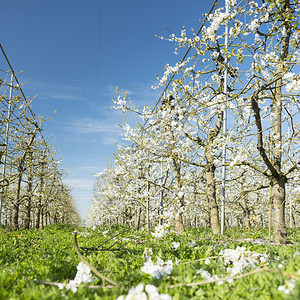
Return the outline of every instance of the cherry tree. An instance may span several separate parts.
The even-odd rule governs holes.
[[[271,198],[274,205],[274,214],[273,223],[275,240],[279,243],[286,242],[285,213],[286,183],[293,173],[299,167],[299,159],[297,145],[299,141],[299,134],[294,130],[298,127],[297,122],[299,110],[298,89],[298,76],[292,72],[298,70],[297,64],[299,49],[299,26],[298,22],[299,16],[299,3],[288,1],[270,1],[259,4],[253,1],[246,2],[244,7],[235,6],[236,11],[247,20],[247,24],[239,23],[237,38],[240,42],[238,50],[230,53],[235,60],[240,62],[240,73],[245,72],[243,84],[236,93],[234,97],[240,97],[240,103],[244,102],[241,115],[239,114],[240,123],[247,127],[251,124],[250,134],[255,135],[258,156],[253,161],[253,155],[240,159],[245,164],[259,172],[268,179],[271,191]],[[287,129],[290,125],[293,129],[291,136],[287,136]],[[249,135],[247,140],[249,144]]]
[[[274,235],[277,242],[284,243],[286,238],[285,219],[285,194],[286,182],[293,179],[299,167],[299,84],[300,80],[297,76],[299,56],[299,3],[288,1],[243,1],[227,0],[224,7],[220,7],[210,14],[200,36],[193,32],[189,38],[185,27],[179,36],[172,34],[167,39],[175,44],[175,54],[188,48],[191,54],[173,66],[166,65],[164,73],[159,79],[158,87],[164,87],[165,94],[161,102],[151,109],[148,107],[138,108],[128,102],[128,96],[118,98],[114,103],[116,108],[126,112],[135,112],[145,124],[132,127],[127,123],[124,127],[124,137],[134,145],[126,155],[122,154],[116,161],[116,170],[122,169],[122,177],[125,181],[126,197],[131,197],[139,179],[144,179],[148,171],[147,183],[158,181],[154,178],[161,177],[156,171],[159,164],[163,164],[165,174],[168,174],[170,186],[166,193],[172,202],[172,213],[175,217],[178,231],[182,231],[184,227],[183,216],[190,204],[197,206],[194,196],[197,178],[200,183],[204,177],[209,216],[212,229],[215,234],[220,233],[219,209],[219,198],[220,168],[225,166],[222,160],[223,147],[228,143],[229,155],[225,164],[228,170],[229,203],[236,204],[245,216],[250,227],[250,210],[254,217],[259,215],[253,209],[266,203],[266,189],[271,188],[270,200],[274,205]],[[147,172],[139,170],[142,176],[137,175],[138,169],[131,158],[135,158],[138,163],[147,166]],[[224,119],[226,111],[229,117],[228,128],[226,136]],[[224,25],[230,28],[229,35],[224,29]],[[143,190],[147,189],[144,181]],[[200,187],[199,194],[203,192]]]

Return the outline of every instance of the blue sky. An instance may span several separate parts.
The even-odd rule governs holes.
[[[193,28],[197,31],[203,14],[208,12],[214,0],[154,0],[150,1],[136,0],[88,0],[84,1],[72,0],[15,0],[13,1],[2,1],[0,14],[1,42],[16,72],[23,72],[18,76],[20,83],[28,83],[22,87],[25,95],[32,97],[36,96],[32,108],[35,114],[51,117],[56,109],[56,116],[45,123],[44,137],[55,138],[58,151],[58,156],[62,158],[62,166],[69,174],[65,181],[71,188],[81,215],[84,219],[91,201],[94,179],[93,174],[103,170],[115,150],[115,142],[122,143],[118,124],[123,122],[123,114],[110,109],[117,85],[121,91],[128,90],[132,99],[137,105],[152,104],[158,100],[161,91],[150,89],[156,82],[156,74],[161,75],[165,64],[175,64],[182,55],[174,56],[172,44],[155,37],[155,35],[169,36],[165,26],[173,33],[178,34],[184,24],[187,29]],[[1,69],[9,70],[1,55]]]

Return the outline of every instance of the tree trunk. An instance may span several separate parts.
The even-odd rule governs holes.
[[[29,229],[30,227],[31,210],[31,207],[30,206],[26,206],[25,220],[24,225],[25,229]]]
[[[139,205],[136,209],[136,214],[135,229],[137,230],[139,229],[141,220],[141,208]]]
[[[29,155],[28,153],[29,159],[29,168],[27,182],[27,196],[25,200],[25,210],[26,208],[25,217],[25,229],[29,229],[30,227],[31,210],[32,206],[32,194],[33,178],[33,174],[32,155],[32,151],[29,151]]]
[[[206,172],[207,190],[207,196],[210,214],[210,218],[211,226],[213,233],[213,234],[218,235],[220,234],[221,230],[219,218],[219,211],[216,199],[216,195],[215,174],[215,167],[213,163],[213,156],[210,152],[206,154],[207,164]]]
[[[204,219],[205,227],[207,228],[211,228],[210,210],[209,203],[208,205],[208,200],[207,198],[207,203],[205,203],[207,208],[208,209],[205,209]]]
[[[245,196],[246,197],[245,195],[243,200],[244,204],[243,202],[244,206],[244,223],[247,230],[250,230],[250,210],[247,203]]]
[[[184,203],[183,196],[179,196],[179,207],[178,209],[178,205],[175,204],[176,207],[174,211],[175,215],[175,230],[177,234],[180,234],[184,232],[184,225],[181,208],[182,208],[184,207]],[[180,191],[182,186],[181,183],[180,166],[179,162],[177,158],[173,158],[173,163],[175,175],[175,185],[178,192]]]
[[[37,205],[36,212],[36,219],[35,228],[39,229],[40,227],[40,220],[41,210],[39,202]]]
[[[272,192],[273,198],[274,211],[273,218],[273,223],[274,237],[276,242],[280,244],[284,244],[286,241],[287,233],[285,223],[285,181],[286,181],[284,177],[280,177],[279,179],[273,181],[271,185]]]
[[[12,219],[12,210],[10,207],[9,214],[9,226],[11,229],[13,224]]]
[[[19,202],[15,202],[13,206],[13,210],[12,214],[13,214],[12,218],[13,224],[13,230],[17,230],[19,227],[19,222],[18,224],[19,218]]]
[[[41,213],[41,229],[45,228],[44,227],[44,208],[42,208]]]
[[[182,212],[181,214],[178,210],[175,210],[175,230],[177,234],[179,234],[183,233],[185,228],[182,216]]]
[[[15,195],[15,202],[13,206],[13,230],[17,230],[19,227],[19,215],[20,197],[21,185],[23,170],[22,165],[22,161],[18,169],[18,178]]]

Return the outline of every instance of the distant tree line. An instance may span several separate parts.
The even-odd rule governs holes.
[[[42,228],[46,225],[60,222],[76,224],[80,223],[80,217],[69,187],[64,184],[63,179],[66,174],[60,167],[60,162],[56,155],[56,151],[54,143],[49,143],[43,135],[43,123],[48,120],[42,116],[36,116],[31,109],[32,100],[28,98],[24,99],[20,90],[20,85],[13,85],[13,77],[9,78],[10,73],[2,71],[3,77],[0,81],[0,103],[1,107],[0,118],[1,129],[0,130],[0,167],[1,171],[0,184],[0,208],[1,224],[6,225],[14,229],[22,227],[27,229],[31,227]]]

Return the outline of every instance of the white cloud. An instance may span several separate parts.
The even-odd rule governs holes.
[[[72,188],[77,189],[90,189],[92,190],[94,182],[94,180],[93,179],[79,178],[68,178],[64,179],[64,181],[66,184]]]
[[[85,117],[87,118],[77,119],[71,123],[68,123],[65,128],[69,131],[74,131],[79,134],[91,133],[112,132],[116,132],[121,133],[121,129],[114,120],[109,119],[105,120],[97,120],[90,117]]]

